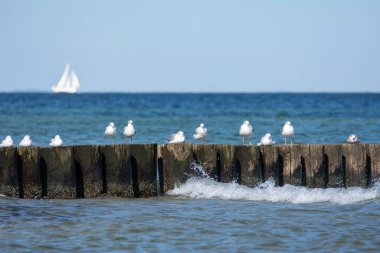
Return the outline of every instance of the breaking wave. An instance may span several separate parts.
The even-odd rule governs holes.
[[[275,181],[271,178],[254,188],[241,185],[234,182],[228,183],[217,182],[209,177],[197,164],[191,168],[196,172],[197,176],[190,177],[185,183],[168,192],[169,195],[176,196],[182,196],[199,199],[213,199],[211,198],[230,200],[246,200],[255,201],[282,202],[299,204],[308,203],[319,203],[324,202],[343,205],[349,204],[353,204],[380,198],[380,182],[375,183],[372,187],[367,189],[359,187],[341,188],[329,188],[325,189],[319,188],[310,188],[299,186],[289,185],[285,185],[281,187],[275,186]]]

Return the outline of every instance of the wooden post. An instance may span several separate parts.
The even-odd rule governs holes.
[[[241,184],[247,186],[252,187],[256,186],[262,182],[263,182],[264,177],[263,173],[262,168],[259,163],[259,158],[260,148],[256,146],[235,146],[234,156],[236,167],[239,167],[240,172],[238,173],[240,177],[239,180]]]
[[[193,160],[192,149],[192,143],[176,143],[172,144],[158,145],[157,148],[157,158],[161,159],[163,167],[162,171],[162,175],[159,176],[162,177],[163,191],[166,192],[181,184],[185,182],[193,172],[191,168],[191,164]]]
[[[37,198],[42,198],[42,177],[39,162],[39,147],[30,146],[32,147],[18,147],[18,153],[20,157],[21,161],[21,170],[24,198],[30,199]]]
[[[20,187],[18,159],[17,149],[13,147],[4,147],[0,149],[0,194],[2,194],[11,197],[20,197]]]
[[[50,198],[58,198],[67,199],[76,198],[76,183],[74,163],[73,156],[72,147],[55,147],[51,148],[45,147],[40,149],[40,156],[42,160],[46,163],[46,175],[47,197]]]

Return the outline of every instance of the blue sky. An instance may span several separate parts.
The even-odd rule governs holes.
[[[104,91],[141,92],[160,91],[181,92],[230,91],[257,92],[298,91],[359,91],[380,92],[380,1],[326,1],[211,1],[207,0],[181,1],[117,1],[96,0],[66,1],[10,1],[0,0],[0,91],[50,91],[51,86],[58,82],[66,63],[70,63],[82,84],[81,92]]]

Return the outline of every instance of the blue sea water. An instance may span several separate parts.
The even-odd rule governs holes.
[[[281,130],[285,121],[291,121],[296,130],[295,143],[342,143],[350,133],[357,133],[363,142],[380,142],[380,94],[327,94],[278,93],[248,94],[137,94],[76,94],[0,93],[0,139],[10,134],[17,143],[27,134],[31,136],[34,144],[40,146],[47,146],[52,138],[59,133],[65,145],[113,143],[104,137],[104,131],[109,122],[114,122],[118,132],[116,143],[125,143],[122,134],[123,128],[131,118],[137,130],[135,143],[163,143],[163,138],[181,129],[189,141],[193,141],[192,136],[199,123],[204,122],[208,130],[208,142],[239,144],[241,140],[238,135],[239,127],[245,119],[249,120],[255,131],[252,141],[256,144],[266,132],[271,133],[276,143],[282,143]]]
[[[125,199],[104,197],[93,199],[63,200],[36,200],[14,199],[0,196],[0,247],[3,252],[97,252],[101,251],[114,252],[126,251],[135,252],[250,252],[254,251],[277,252],[307,251],[312,252],[376,252],[380,247],[380,183],[368,189],[354,187],[346,189],[312,189],[287,185],[277,188],[270,180],[254,188],[245,187],[234,183],[220,183],[207,178],[190,178],[185,184],[178,186],[163,197],[143,199]],[[252,142],[257,142],[263,133],[270,132],[277,143],[282,143],[281,130],[285,121],[290,120],[296,129],[295,143],[342,143],[350,133],[357,133],[363,142],[380,143],[380,94],[290,94],[286,93],[260,94],[78,94],[0,93],[0,139],[10,134],[17,145],[26,133],[32,137],[34,145],[47,146],[54,134],[60,134],[65,145],[113,143],[104,137],[104,129],[111,120],[116,124],[118,132],[116,143],[125,143],[122,134],[122,129],[130,118],[134,121],[137,133],[134,143],[163,143],[163,138],[179,130],[184,131],[188,141],[192,141],[191,136],[200,122],[205,123],[209,134],[206,142],[240,144],[241,140],[237,134],[242,121],[248,119],[256,130]]]

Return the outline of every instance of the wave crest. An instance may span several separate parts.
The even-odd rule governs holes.
[[[198,166],[193,166],[192,169],[196,171],[198,176],[191,177],[183,184],[169,191],[167,195],[178,196],[182,196],[200,199],[211,199],[213,198],[229,200],[243,200],[292,203],[298,204],[311,203],[317,203],[324,202],[342,205],[353,204],[380,198],[380,182],[375,183],[373,187],[366,189],[360,187],[340,188],[329,188],[325,189],[319,188],[310,188],[299,186],[289,185],[285,185],[281,187],[275,186],[275,181],[271,178],[256,187],[252,188],[238,184],[234,182],[228,183],[223,183],[217,182],[212,179]]]

